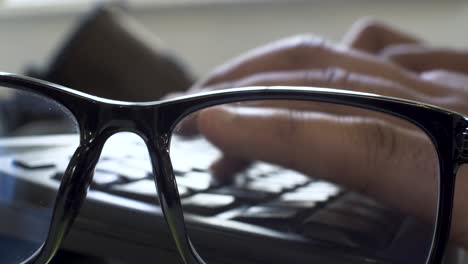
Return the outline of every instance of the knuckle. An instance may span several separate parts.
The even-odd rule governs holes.
[[[253,74],[248,76],[238,81],[236,87],[258,86],[260,86],[276,85],[276,73],[255,73]]]
[[[287,46],[286,51],[288,55],[287,58],[291,64],[297,67],[299,66],[306,67],[311,63],[311,60],[315,60],[315,63],[323,63],[323,59],[326,59],[325,53],[326,55],[328,48],[323,38],[314,35],[304,34],[305,35],[300,35],[290,38]]]
[[[329,66],[325,68],[324,72],[325,80],[328,86],[333,88],[350,89],[349,84],[349,72],[342,68]]]
[[[374,18],[370,17],[364,17],[366,18],[362,18],[355,23],[354,27],[358,33],[359,32],[362,35],[373,35],[377,34],[382,31],[386,31],[387,27],[384,23]]]
[[[364,138],[364,144],[367,151],[367,160],[372,161],[371,164],[377,165],[379,162],[390,159],[395,155],[397,147],[397,136],[392,128],[385,123],[381,121],[371,122],[367,123],[364,127],[366,130]]]

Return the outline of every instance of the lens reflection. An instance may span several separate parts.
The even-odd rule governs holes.
[[[77,125],[71,114],[52,100],[27,92],[18,91],[0,86],[0,231],[0,263],[17,264],[29,258],[46,240],[59,182],[56,176],[60,170],[64,169],[71,154],[78,143]]]
[[[431,140],[420,128],[406,120],[374,111],[348,106],[307,101],[268,100],[235,103],[216,106],[193,113],[180,122],[174,130],[170,150],[178,185],[186,187],[188,191],[181,199],[192,242],[202,257],[210,263],[216,263],[224,259],[234,259],[240,262],[293,263],[424,263],[429,253],[433,235],[438,193],[438,157]]]

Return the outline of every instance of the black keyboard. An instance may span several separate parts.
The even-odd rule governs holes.
[[[212,159],[205,157],[201,160],[199,155],[212,155],[216,150],[205,141],[201,139],[187,141],[171,150],[172,158],[188,162],[174,162],[180,165],[174,169],[189,231],[201,255],[211,263],[288,263],[292,258],[294,263],[365,263],[362,258],[373,259],[374,263],[419,263],[420,260],[408,261],[409,250],[417,260],[417,250],[411,245],[411,241],[420,241],[420,237],[432,232],[425,232],[425,227],[412,218],[404,216],[367,197],[329,182],[308,177],[300,173],[270,164],[258,162],[253,164],[230,183],[215,182],[207,170]],[[168,263],[178,263],[178,256],[164,220],[159,205],[147,150],[143,142],[134,134],[122,133],[111,138],[104,149],[96,170],[88,197],[64,244],[64,248],[82,253],[112,258],[131,263],[153,262]],[[0,144],[7,142],[10,146],[7,151],[21,154],[0,156],[0,166],[2,173],[23,179],[24,184],[32,194],[58,188],[63,172],[74,149],[70,145],[70,140],[76,137],[56,136],[51,141],[49,136],[20,137],[12,141],[1,140]],[[233,250],[233,246],[248,244],[259,254],[242,254],[242,245]],[[278,247],[283,251],[280,257],[269,252]]]

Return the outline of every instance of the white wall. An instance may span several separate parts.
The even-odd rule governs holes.
[[[333,40],[339,40],[353,22],[363,16],[371,16],[381,19],[418,35],[434,44],[445,45],[467,46],[468,36],[466,29],[468,25],[468,4],[463,1],[441,1],[437,2],[417,1],[385,1],[379,0],[367,1],[335,0],[331,1],[315,0],[282,4],[278,3],[260,4],[247,3],[237,4],[210,4],[170,7],[166,6],[158,7],[135,8],[130,11],[134,17],[162,39],[188,62],[197,73],[204,74],[216,65],[241,52],[272,40],[299,33],[315,33]],[[7,9],[0,13],[0,71],[21,72],[26,63],[42,61],[57,46],[66,31],[70,29],[84,8],[74,11],[66,10],[50,12],[42,10],[38,15],[30,10],[26,12],[11,12]]]

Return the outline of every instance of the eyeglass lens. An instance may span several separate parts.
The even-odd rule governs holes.
[[[33,93],[0,87],[0,213],[0,263],[16,264],[25,260],[38,250],[46,240],[59,183],[50,181],[50,177],[54,177],[58,170],[65,170],[57,168],[57,157],[61,157],[63,166],[67,164],[70,157],[79,140],[77,124],[72,115],[55,102],[51,100]],[[60,151],[62,155],[48,155],[52,152]],[[28,144],[34,136],[34,145]]]
[[[170,153],[178,185],[188,190],[182,194],[182,203],[186,220],[198,215],[207,219],[207,224],[189,225],[189,234],[196,249],[211,264],[217,260],[244,257],[246,261],[266,261],[273,259],[278,263],[290,263],[292,256],[295,263],[343,263],[343,259],[354,260],[382,260],[386,263],[424,263],[431,246],[438,195],[438,158],[436,150],[428,136],[422,129],[407,120],[367,109],[312,101],[265,100],[223,104],[198,111],[183,119],[176,127],[171,138]],[[261,234],[264,247],[253,247],[257,234]],[[208,237],[206,229],[216,229]],[[282,247],[284,241],[289,241],[288,247]]]

